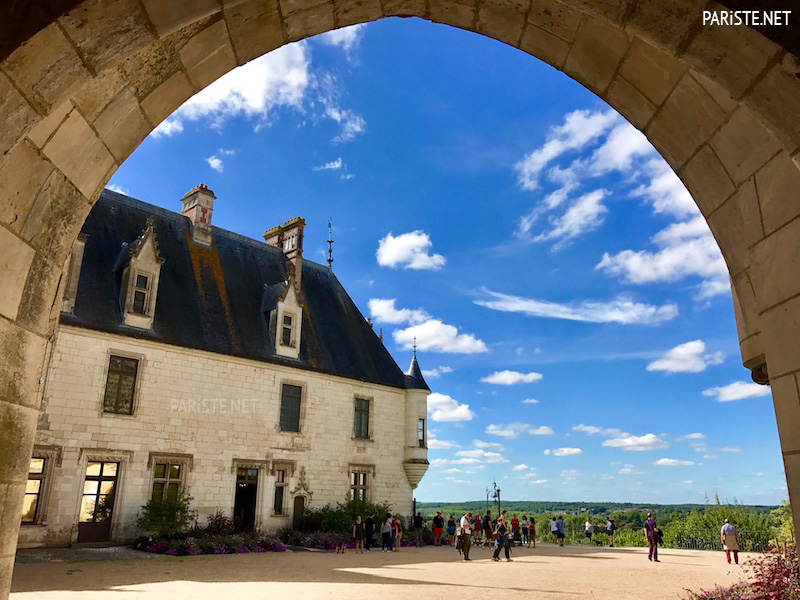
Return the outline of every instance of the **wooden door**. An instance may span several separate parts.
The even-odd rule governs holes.
[[[99,542],[109,542],[110,531],[112,520],[119,467],[119,462],[90,461],[87,465],[78,526],[78,543]]]
[[[294,500],[293,521],[293,527],[298,528],[301,524],[304,516],[305,502],[305,496],[295,496]]]
[[[258,473],[258,469],[248,468],[237,468],[237,475],[236,490],[234,504],[234,524],[237,530],[242,531],[253,531],[255,527],[257,499]]]

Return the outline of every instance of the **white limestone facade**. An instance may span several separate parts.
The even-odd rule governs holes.
[[[427,467],[426,431],[419,440],[420,419],[426,419],[427,390],[395,388],[297,368],[219,354],[62,324],[54,338],[48,372],[43,382],[43,400],[33,456],[45,458],[36,521],[21,527],[19,542],[22,547],[67,545],[76,543],[87,462],[107,460],[119,463],[108,540],[121,543],[134,537],[136,517],[153,492],[154,466],[161,459],[182,464],[181,484],[190,492],[201,523],[218,509],[229,515],[233,514],[238,467],[258,469],[255,526],[268,531],[291,525],[295,498],[302,497],[306,507],[317,507],[344,501],[351,496],[352,472],[367,473],[367,500],[391,504],[396,512],[409,515],[414,488]],[[132,415],[104,413],[103,402],[111,355],[138,359]],[[292,434],[279,429],[282,384],[301,386],[300,431]],[[354,408],[356,399],[369,400],[369,439],[354,438]],[[282,515],[275,514],[276,471],[281,470],[286,474]]]

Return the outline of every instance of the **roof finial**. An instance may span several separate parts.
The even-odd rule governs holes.
[[[416,360],[416,352],[417,348],[416,337],[414,337],[413,340],[413,356]]]
[[[327,260],[328,266],[332,271],[332,264],[334,260],[332,250],[332,244],[335,242],[332,238],[332,225],[331,220],[329,217],[328,226],[329,231],[328,244],[328,253]]]

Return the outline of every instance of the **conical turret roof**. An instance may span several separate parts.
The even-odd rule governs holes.
[[[416,353],[414,353],[410,366],[405,375],[405,385],[406,389],[422,389],[430,391],[429,387],[425,381],[420,368],[416,357]]]

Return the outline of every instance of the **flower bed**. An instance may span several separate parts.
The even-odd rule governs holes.
[[[188,537],[181,539],[159,539],[151,537],[144,537],[137,539],[134,545],[136,549],[151,553],[175,556],[189,556],[205,554],[229,554],[259,552],[284,552],[288,548],[275,538],[256,534],[235,534],[206,537]]]

